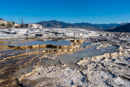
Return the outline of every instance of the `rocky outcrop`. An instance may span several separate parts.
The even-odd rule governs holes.
[[[20,25],[14,22],[9,22],[4,20],[0,20],[0,28],[19,28],[20,26]]]
[[[6,28],[7,27],[7,23],[9,22],[2,20],[0,20],[0,28]]]
[[[24,27],[31,28],[35,28],[39,29],[43,28],[42,25],[38,24],[26,24],[26,26]]]

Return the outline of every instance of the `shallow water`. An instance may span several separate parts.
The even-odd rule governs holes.
[[[57,60],[58,59],[64,63],[71,67],[74,67],[77,62],[86,57],[90,57],[94,56],[103,55],[104,53],[108,53],[117,52],[117,49],[116,51],[117,47],[115,46],[111,46],[104,48],[100,48],[98,51],[96,48],[97,45],[93,45],[93,46],[87,49],[76,52],[72,54],[62,55],[57,56]]]
[[[51,40],[47,41],[32,41],[23,43],[19,43],[11,44],[10,43],[6,44],[1,44],[4,45],[17,46],[28,46],[37,45],[41,45],[48,44],[57,46],[60,45],[71,45],[72,42],[68,41],[54,41]]]
[[[46,50],[59,50],[56,48],[41,48],[43,49],[31,50],[32,49],[26,50],[13,50],[1,51],[0,53],[3,54],[0,59],[1,60],[7,57],[15,56],[20,55],[25,53],[34,52]],[[16,46],[31,45],[35,45],[46,44],[61,45],[69,45],[74,42],[66,41],[53,41],[49,40],[51,41],[33,41],[22,43],[8,44],[3,44],[6,45]],[[61,56],[63,55],[59,56],[62,57],[62,60],[66,60],[66,59],[71,60],[66,62],[68,62],[68,64],[71,64],[72,60],[73,62],[77,61],[77,58],[78,60],[81,58],[78,58],[80,56],[82,59],[85,55],[86,56],[85,54],[83,57],[84,52],[83,54],[82,51],[78,51],[80,52],[73,53],[73,54],[69,56],[73,58],[68,59],[69,55],[65,55]],[[25,55],[20,57],[16,58],[18,57],[14,58],[10,59],[11,63],[13,59],[13,62],[15,62],[15,60],[14,59],[18,59],[24,57],[25,57],[25,61],[26,59],[26,57],[29,58],[32,56],[30,55],[28,56],[29,55]],[[46,65],[48,65],[52,63],[55,64],[57,63],[57,61],[62,61],[58,59],[56,59],[56,61],[52,61],[50,62],[47,60],[41,61],[44,62],[46,62]],[[77,44],[80,45],[80,48],[86,47],[88,45],[92,44],[92,42],[85,42],[82,44]],[[61,55],[59,54],[55,53],[57,54],[55,55]],[[54,56],[50,57],[53,58],[53,57]],[[39,55],[41,54],[36,54]],[[47,54],[50,55],[52,54]],[[67,58],[65,59],[63,58]],[[41,63],[43,64],[45,63]],[[63,53],[64,55],[64,52]],[[43,54],[44,56],[44,53]],[[9,64],[9,61],[8,62]]]
[[[80,45],[82,47],[92,44],[92,42],[84,42],[84,43]]]

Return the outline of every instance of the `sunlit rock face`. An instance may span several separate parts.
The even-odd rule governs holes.
[[[20,25],[16,23],[11,22],[3,20],[0,20],[0,29],[9,28],[7,27],[13,28],[20,27]]]
[[[8,23],[7,21],[1,20],[0,21],[0,28],[6,28]]]
[[[27,87],[65,87],[103,87],[110,87],[108,86],[115,87],[128,87],[130,86],[129,82],[130,78],[130,65],[129,67],[130,61],[129,62],[130,54],[130,33],[116,33],[102,32],[90,31],[82,29],[2,29],[0,32],[0,70],[0,87],[20,87],[18,86]]]
[[[39,29],[43,28],[42,25],[38,24],[26,24],[26,26],[24,27],[30,28],[34,28]]]

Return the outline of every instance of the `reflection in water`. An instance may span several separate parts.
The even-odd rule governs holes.
[[[21,43],[9,44],[11,43],[3,44],[4,45],[17,46],[26,46],[39,45],[49,44],[52,45],[71,45],[72,42],[68,41],[54,41],[51,40],[47,41],[33,41]]]

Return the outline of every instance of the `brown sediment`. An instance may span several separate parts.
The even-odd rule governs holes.
[[[18,85],[16,80],[14,79],[16,78],[8,78],[4,80],[1,81],[3,82],[0,82],[0,87],[19,87],[19,85]]]
[[[32,58],[31,57],[31,61],[30,59],[29,61],[24,63],[24,64],[19,67],[20,68],[22,68],[26,66],[30,63],[35,59],[39,57],[40,56],[37,56]]]
[[[17,84],[16,80],[14,79],[16,78],[12,78],[11,75],[15,73],[18,68],[17,66],[12,66],[5,68],[5,70],[1,72],[0,73],[0,87],[19,87]]]

